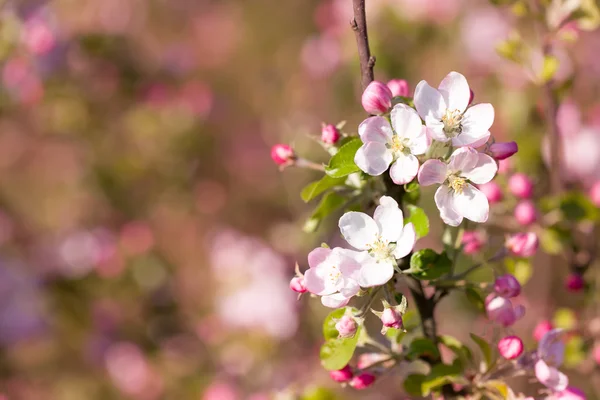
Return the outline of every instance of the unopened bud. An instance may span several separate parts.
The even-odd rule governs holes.
[[[271,157],[276,164],[281,166],[286,165],[290,165],[296,160],[296,156],[294,151],[289,145],[283,144],[275,144],[271,149]]]
[[[323,124],[322,128],[321,137],[322,142],[326,144],[333,145],[337,143],[341,136],[341,135],[337,127],[331,124],[326,124],[328,125]]]
[[[488,200],[490,204],[495,204],[503,200],[503,195],[502,191],[500,187],[497,183],[492,181],[485,184],[478,185],[479,190],[485,195]]]
[[[474,254],[480,251],[483,246],[484,246],[485,242],[485,238],[483,234],[477,231],[464,231],[462,238],[463,252],[468,255]]]
[[[399,96],[404,97],[408,97],[409,95],[409,86],[407,81],[402,79],[393,79],[389,81],[388,81],[387,85],[391,92],[394,97]]]
[[[330,372],[330,376],[332,380],[342,383],[343,382],[348,382],[353,377],[353,373],[351,368],[348,364],[345,367],[339,370],[331,371]]]
[[[508,336],[501,339],[498,343],[498,348],[500,355],[506,359],[511,360],[518,358],[522,354],[524,349],[524,345],[522,340],[517,336]]]
[[[597,206],[598,207],[600,207],[600,181],[599,181],[595,183],[594,183],[589,192],[589,197],[593,204]]]
[[[494,297],[486,303],[486,312],[489,319],[506,327],[513,325],[519,318],[523,316],[523,310],[520,308],[514,308],[510,300],[497,296],[499,297]]]
[[[529,200],[523,200],[517,204],[514,210],[514,216],[516,220],[520,225],[527,226],[533,224],[537,219],[537,210],[533,202]]]
[[[381,316],[381,320],[384,327],[390,328],[403,329],[403,323],[402,316],[395,309],[390,307],[391,308],[385,308]]]
[[[525,233],[517,233],[512,235],[507,239],[506,243],[506,247],[515,255],[519,257],[530,257],[534,255],[537,251],[539,246],[539,242],[538,238],[536,234],[532,232]]]
[[[354,336],[357,330],[357,324],[355,320],[351,316],[345,315],[336,322],[335,327],[339,334],[339,337],[344,338],[349,338]]]
[[[500,276],[495,280],[494,287],[495,292],[500,296],[506,298],[510,298],[515,297],[519,295],[521,291],[521,286],[519,282],[513,275],[509,274],[505,274]]]
[[[489,150],[493,158],[497,160],[503,160],[508,158],[518,152],[518,146],[516,142],[513,141],[509,142],[500,142],[494,143],[489,146]]]
[[[554,329],[554,328],[553,324],[549,321],[547,320],[543,320],[538,323],[534,329],[533,334],[535,340],[539,342],[548,332]]]
[[[367,113],[375,115],[385,114],[391,107],[393,95],[390,89],[384,83],[377,81],[372,81],[367,87],[363,93],[362,98],[362,103],[363,107]]]
[[[510,177],[508,183],[508,187],[511,193],[518,197],[522,199],[528,199],[532,197],[533,193],[533,183],[530,178],[526,175],[521,173],[516,173]]]
[[[296,292],[301,294],[306,292],[307,290],[306,285],[305,287],[304,277],[302,276],[297,276],[293,278],[292,278],[289,285],[290,289]]]
[[[585,282],[581,274],[577,273],[570,273],[565,282],[565,286],[568,291],[573,292],[578,292],[585,288]]]
[[[349,382],[350,386],[358,390],[366,389],[374,383],[376,379],[375,375],[372,374],[367,372],[365,372],[355,377]]]

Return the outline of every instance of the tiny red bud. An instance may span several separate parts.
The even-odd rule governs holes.
[[[521,291],[521,286],[519,282],[513,275],[509,274],[505,274],[500,276],[495,280],[494,287],[495,292],[500,296],[506,298],[510,298],[515,297],[519,295]]]
[[[549,321],[547,320],[543,320],[538,323],[534,329],[533,335],[535,339],[535,340],[539,342],[544,336],[546,333],[554,329],[554,328],[553,324]]]
[[[393,79],[389,81],[388,81],[387,85],[391,92],[394,97],[396,96],[407,97],[409,96],[409,86],[407,81],[402,79]]]
[[[384,327],[391,328],[402,329],[403,325],[402,316],[393,308],[385,308],[381,316],[381,320]]]
[[[526,175],[521,173],[516,173],[510,177],[508,183],[508,187],[511,193],[518,197],[522,199],[528,199],[532,197],[533,193],[533,183],[530,178]]]
[[[367,372],[365,372],[355,377],[349,382],[350,386],[358,390],[366,389],[374,383],[376,379],[375,375],[372,374]]]
[[[289,164],[294,162],[296,158],[295,153],[292,148],[288,145],[282,144],[275,144],[271,149],[271,157],[277,165],[284,165]]]
[[[341,135],[337,127],[331,124],[326,124],[328,125],[323,125],[321,136],[321,139],[324,143],[332,145],[337,143],[341,136]]]
[[[518,146],[516,142],[512,141],[510,142],[503,142],[493,143],[489,148],[492,157],[497,160],[503,160],[508,158],[518,152]]]
[[[571,292],[578,292],[585,288],[585,282],[581,274],[575,273],[570,273],[566,280],[565,285],[566,289]]]
[[[520,233],[514,234],[509,237],[506,242],[506,248],[510,251],[515,255],[521,257],[531,257],[536,253],[539,246],[539,242],[538,238],[536,234],[532,232],[526,233]]]
[[[308,290],[307,289],[305,285],[304,278],[303,276],[297,276],[293,278],[292,278],[289,285],[290,289],[298,293],[304,293]]]
[[[340,383],[349,381],[353,377],[353,373],[351,368],[348,364],[345,367],[340,370],[330,371],[330,375],[331,379],[335,381]]]
[[[523,352],[524,347],[523,342],[518,336],[508,336],[501,339],[498,344],[498,348],[500,355],[506,359],[511,360],[518,358]]]
[[[514,210],[514,216],[516,220],[520,225],[527,226],[533,224],[537,219],[537,211],[535,206],[533,202],[529,200],[523,200],[517,204]]]
[[[390,89],[384,83],[377,81],[372,81],[367,87],[363,93],[362,98],[362,103],[363,107],[367,113],[377,115],[384,114],[391,108],[393,95]]]

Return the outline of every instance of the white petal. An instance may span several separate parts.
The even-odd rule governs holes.
[[[340,293],[336,293],[330,295],[321,297],[321,301],[324,306],[331,308],[339,308],[344,306],[347,305],[350,299],[346,297]]]
[[[332,250],[328,248],[318,247],[311,251],[308,255],[308,263],[310,268],[316,268],[325,261],[330,254]]]
[[[387,170],[390,164],[393,160],[393,156],[389,149],[383,143],[373,142],[368,142],[359,148],[355,155],[354,161],[359,168],[366,173],[373,176],[376,176],[380,175]]]
[[[375,221],[369,216],[361,212],[347,212],[339,219],[339,226],[341,233],[348,243],[355,248],[361,250],[367,250],[369,244],[371,244],[376,240],[379,233],[379,228]]]
[[[381,196],[379,200],[379,204],[383,206],[395,207],[399,207],[397,201],[392,198],[393,197],[387,196]]]
[[[378,206],[375,211],[373,218],[378,225],[381,238],[388,242],[394,242],[401,236],[403,225],[403,214],[397,204],[391,206],[389,203],[385,203]]]
[[[386,118],[379,116],[374,116],[366,119],[359,125],[358,130],[359,135],[363,143],[376,142],[385,144],[390,140],[393,134],[391,126]]]
[[[401,154],[398,158],[392,165],[390,169],[390,175],[394,183],[401,185],[411,182],[417,174],[419,170],[419,161],[414,155],[410,154]]]
[[[324,268],[319,269],[315,268],[309,268],[304,274],[304,279],[307,290],[311,293],[318,295],[328,295],[337,291],[336,285],[330,280],[332,279],[327,279],[330,271]]]
[[[419,116],[414,109],[404,104],[398,104],[392,109],[390,117],[394,131],[401,137],[410,139],[418,136],[421,134],[423,125]]]
[[[476,165],[473,169],[469,170],[462,170],[461,176],[468,178],[472,182],[478,184],[482,184],[487,183],[493,179],[497,172],[498,167],[496,162],[493,158],[486,154],[482,153],[478,153],[478,161]]]
[[[428,115],[439,121],[443,116],[446,109],[446,104],[440,92],[436,89],[431,87],[426,81],[423,80],[417,84],[414,94],[414,103],[417,111],[423,120],[425,120]]]
[[[415,155],[421,155],[426,153],[428,149],[430,144],[430,140],[427,135],[427,126],[422,126],[420,134],[409,140],[408,145],[412,154]]]
[[[479,136],[488,131],[491,127],[494,121],[494,109],[492,105],[488,103],[481,103],[483,104],[478,104],[471,107],[466,110],[461,121],[462,133],[466,133],[470,136]]]
[[[449,160],[448,167],[449,171],[453,172],[465,171],[472,170],[476,166],[479,159],[478,156],[479,153],[474,149],[469,147],[463,147],[454,151]]]
[[[450,72],[441,82],[438,88],[444,99],[448,110],[457,110],[462,113],[467,107],[470,99],[470,91],[468,83],[466,79],[462,74],[455,72]]]
[[[565,389],[568,385],[568,377],[557,369],[553,367],[548,365],[542,360],[538,360],[536,363],[534,368],[536,377],[540,383],[553,390],[559,392]]]
[[[434,198],[436,205],[440,211],[440,215],[442,219],[447,225],[454,226],[458,226],[463,221],[463,217],[456,212],[453,207],[452,195],[450,190],[447,186],[443,185],[437,189]]]
[[[344,296],[348,298],[350,298],[354,296],[360,291],[360,287],[357,281],[353,280],[354,279],[343,278],[340,282],[339,292]],[[358,275],[359,277],[360,271],[360,269]]]
[[[451,139],[445,134],[444,130],[444,126],[443,122],[432,117],[428,116],[425,120],[426,126],[427,128],[426,133],[431,140],[435,140],[441,142],[446,142]]]
[[[394,272],[394,268],[392,263],[388,261],[383,261],[377,262],[373,262],[362,266],[361,271],[361,278],[359,282],[360,286],[365,287],[369,287],[382,285],[388,282],[393,276]]]
[[[462,147],[467,146],[475,148],[479,147],[483,145],[488,141],[491,134],[488,130],[487,132],[462,132],[456,137],[452,138],[452,142],[453,146],[458,147]]]
[[[418,173],[418,181],[420,185],[424,186],[428,186],[434,184],[440,184],[444,182],[446,178],[447,170],[447,165],[441,161],[436,159],[431,159],[424,162],[420,169]]]
[[[413,223],[409,223],[404,226],[401,237],[398,239],[396,247],[393,253],[396,259],[402,258],[409,254],[413,249],[414,245],[416,242],[416,232]]]
[[[486,196],[480,191],[468,183],[463,189],[463,193],[454,193],[450,196],[453,200],[453,208],[459,215],[472,221],[481,223],[487,221],[489,213],[489,204]]]

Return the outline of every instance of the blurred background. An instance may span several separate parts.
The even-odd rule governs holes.
[[[335,386],[320,366],[321,322],[327,311],[314,299],[297,297],[288,287],[296,260],[304,271],[307,251],[325,241],[336,244],[335,217],[325,221],[318,233],[306,233],[301,229],[312,208],[299,198],[300,189],[319,174],[291,168],[281,172],[268,157],[271,144],[292,143],[299,154],[320,163],[329,157],[315,141],[320,137],[321,123],[347,122],[343,131],[353,134],[365,114],[360,105],[360,76],[353,33],[349,26],[352,11],[351,0],[105,0],[3,1],[0,15],[0,391],[6,400],[157,399],[258,400],[302,394],[308,399],[402,399],[400,381],[389,378],[363,395]],[[497,55],[496,46],[516,28],[515,10],[494,7],[485,0],[369,0],[367,11],[372,49],[377,58],[376,79],[404,78],[412,88],[423,78],[436,85],[452,69],[466,75],[478,101],[493,103],[497,112],[492,134],[499,140],[517,140],[521,150],[514,165],[536,177],[542,191],[547,180],[541,152],[544,124],[538,108],[540,93],[530,80],[540,62],[523,69]],[[566,26],[563,40],[553,48],[560,63],[556,77],[570,91],[561,108],[561,126],[570,146],[563,171],[573,186],[587,188],[600,173],[600,35]],[[555,306],[580,306],[584,298],[555,296],[567,272],[542,261],[526,288],[529,315],[515,327],[527,338],[539,318],[551,318]],[[438,316],[442,332],[464,337],[474,323],[484,325],[476,310],[461,298],[448,298]],[[418,246],[441,246],[435,231]]]

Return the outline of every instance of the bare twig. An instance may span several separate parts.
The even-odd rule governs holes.
[[[353,8],[354,16],[350,23],[355,33],[359,57],[361,74],[361,84],[363,91],[374,79],[373,68],[375,64],[375,57],[371,55],[368,39],[367,28],[365,5],[365,0],[353,0]]]

